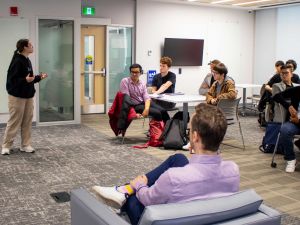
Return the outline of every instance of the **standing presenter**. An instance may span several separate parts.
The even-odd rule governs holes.
[[[3,139],[1,155],[9,155],[15,137],[20,127],[21,129],[21,142],[20,151],[31,153],[36,150],[31,145],[31,133],[34,103],[33,99],[35,92],[34,83],[38,82],[47,77],[47,73],[41,73],[38,75],[34,75],[30,59],[28,58],[31,53],[33,53],[33,46],[28,39],[21,39],[17,42],[15,51],[8,69],[6,87],[8,94],[8,99],[9,117]]]

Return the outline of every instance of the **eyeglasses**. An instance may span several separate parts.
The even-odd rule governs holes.
[[[215,71],[212,71],[212,73],[218,75],[216,74],[221,74]]]
[[[288,72],[281,72],[282,75],[288,75],[290,73]]]
[[[129,73],[134,74],[140,74],[140,71],[132,71]]]

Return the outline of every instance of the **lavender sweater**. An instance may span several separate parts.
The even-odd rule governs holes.
[[[233,161],[222,161],[220,155],[192,155],[189,164],[183,167],[170,168],[159,177],[155,184],[150,187],[141,185],[136,187],[137,191],[136,195],[140,202],[145,206],[159,204],[181,202],[185,202],[198,199],[205,199],[229,195],[239,191],[239,187],[240,179],[238,166]]]

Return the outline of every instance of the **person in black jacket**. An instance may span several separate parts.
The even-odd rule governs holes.
[[[34,84],[47,77],[47,74],[43,73],[34,76],[30,59],[28,57],[33,51],[33,47],[31,43],[28,39],[21,39],[17,42],[15,51],[8,69],[6,87],[8,95],[9,120],[8,120],[3,140],[1,154],[6,155],[10,154],[10,149],[12,148],[13,142],[19,128],[21,128],[21,146],[20,151],[27,152],[33,152],[35,151],[31,144],[31,126],[33,115],[33,99],[35,92]]]
[[[295,171],[296,165],[296,158],[295,153],[293,147],[293,136],[299,134],[300,134],[300,109],[299,105],[300,99],[300,86],[296,86],[288,89],[275,95],[273,98],[276,102],[280,103],[285,109],[287,109],[290,116],[290,120],[282,124],[280,131],[280,142],[284,147],[284,151],[285,155],[284,157],[287,162],[286,170],[285,171],[290,173]],[[291,102],[290,103],[285,100],[290,98]]]

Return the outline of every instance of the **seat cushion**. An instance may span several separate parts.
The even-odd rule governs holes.
[[[257,212],[263,200],[252,188],[248,190],[242,191],[231,195],[217,198],[204,200],[197,200],[184,203],[174,203],[157,205],[147,206],[145,209],[141,219],[138,225],[164,225],[171,224],[169,225],[183,224],[187,225],[198,224],[209,224],[240,217],[249,214]]]

